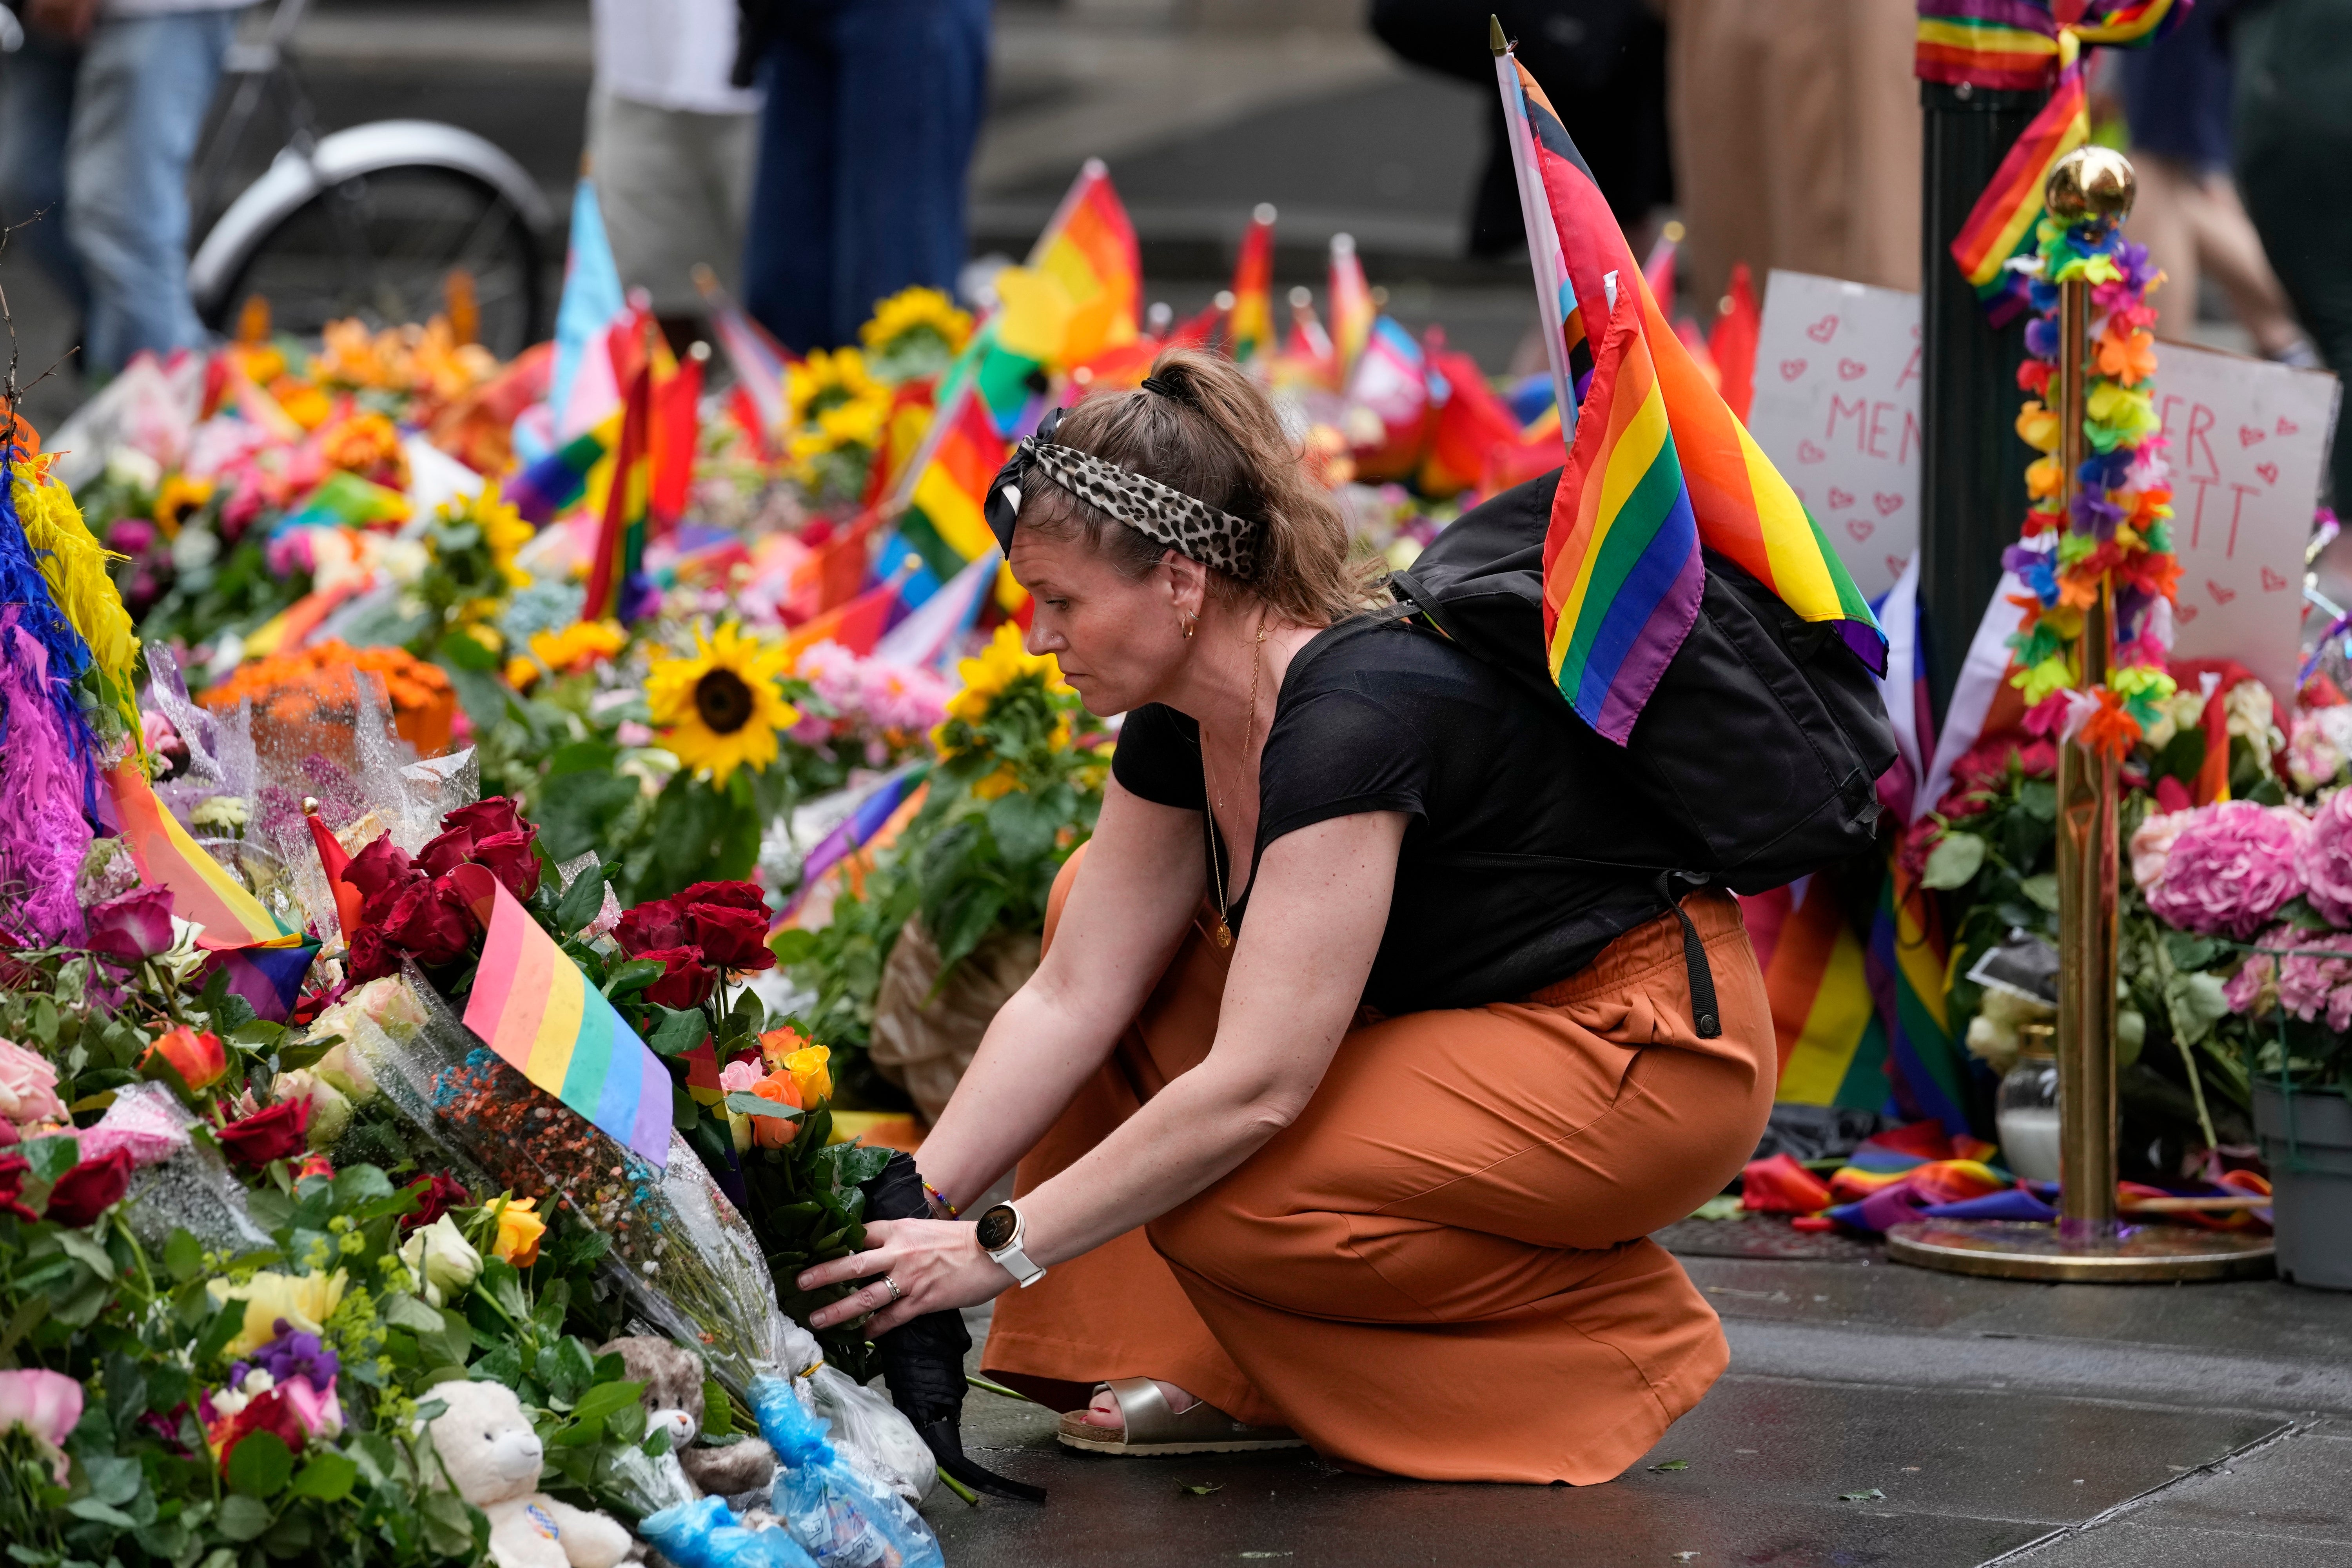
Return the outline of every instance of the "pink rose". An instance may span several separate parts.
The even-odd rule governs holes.
[[[2231,801],[2200,810],[2174,839],[2160,873],[2147,895],[2151,912],[2179,930],[2248,938],[2304,888],[2296,865],[2298,852],[2310,832],[2310,824],[2292,808],[2265,806],[2248,801]]]
[[[126,969],[169,951],[174,943],[172,919],[173,894],[168,887],[150,886],[95,904],[86,913],[87,944],[89,950],[113,963]]]
[[[61,1448],[81,1420],[84,1404],[83,1389],[77,1381],[61,1373],[42,1369],[0,1370],[0,1431],[23,1429],[50,1456],[53,1477],[59,1485],[67,1484],[71,1468]]]
[[[0,1039],[0,1120],[19,1127],[64,1118],[66,1110],[55,1092],[58,1079],[55,1066],[42,1057],[5,1039]]]
[[[2146,816],[2128,842],[2131,878],[2145,893],[2152,890],[2163,874],[2166,861],[2178,837],[2196,818],[2193,810],[2167,813],[2153,813]]]
[[[756,1060],[748,1058],[729,1063],[719,1071],[719,1085],[722,1090],[730,1092],[752,1090],[766,1074]]]
[[[2338,925],[2352,925],[2352,791],[2337,791],[2317,808],[2297,856],[2297,868],[2311,904],[2320,914]]]

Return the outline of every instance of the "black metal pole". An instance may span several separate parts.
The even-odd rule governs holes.
[[[2027,505],[2024,469],[2034,455],[2013,432],[2021,397],[2015,373],[2024,355],[2024,316],[1996,332],[1949,252],[1949,246],[2014,142],[2047,98],[2045,93],[1923,83],[1922,280],[1923,375],[1920,540],[1922,602],[1930,633],[1927,667],[1933,704],[1939,724],[1970,640],[1999,581],[2002,550],[2016,538]]]

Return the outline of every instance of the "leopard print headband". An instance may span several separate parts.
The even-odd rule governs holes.
[[[992,487],[985,511],[1002,546],[1009,552],[1013,525],[1021,503],[1021,485],[1032,467],[1058,487],[1157,542],[1202,563],[1247,582],[1255,562],[1258,524],[1215,509],[1191,495],[1089,454],[1050,440],[1051,423],[1039,435],[1023,439]]]

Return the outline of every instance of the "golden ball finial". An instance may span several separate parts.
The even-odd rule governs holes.
[[[2103,146],[2086,145],[2068,153],[2053,168],[2044,192],[2047,209],[2063,222],[2074,223],[2088,218],[2106,218],[2120,223],[2129,215],[2136,195],[2136,177],[2129,161],[2121,153]]]

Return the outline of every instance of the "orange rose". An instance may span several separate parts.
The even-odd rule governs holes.
[[[759,1098],[795,1110],[803,1109],[803,1101],[793,1076],[790,1071],[780,1069],[770,1074],[751,1090]],[[773,1148],[788,1145],[797,1136],[799,1121],[762,1116],[751,1117],[756,1146]]]
[[[156,1038],[148,1055],[159,1055],[175,1069],[190,1089],[201,1089],[219,1080],[226,1071],[225,1047],[217,1035],[179,1026]]]

